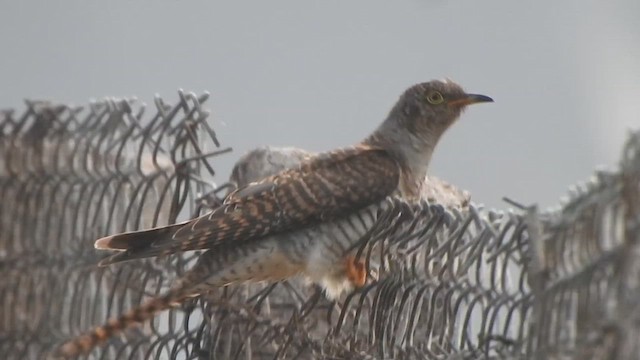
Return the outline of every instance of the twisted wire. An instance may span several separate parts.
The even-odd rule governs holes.
[[[598,172],[590,181],[573,188],[560,207],[539,212],[534,205],[517,211],[496,211],[471,205],[463,210],[424,201],[412,204],[390,197],[378,215],[378,221],[352,250],[367,264],[370,279],[366,286],[330,303],[317,288],[297,278],[278,283],[229,286],[212,292],[161,315],[150,323],[128,331],[87,356],[92,359],[264,359],[282,358],[339,359],[615,358],[631,359],[638,354],[640,279],[640,132],[630,135],[618,171]],[[155,98],[154,113],[147,117],[147,108],[133,99],[103,99],[83,108],[27,100],[25,112],[19,115],[9,109],[0,113],[0,353],[9,359],[43,359],[59,343],[164,291],[193,264],[198,252],[99,268],[95,265],[103,255],[92,248],[93,240],[107,234],[167,224],[190,218],[218,205],[233,184],[214,185],[214,158],[225,153],[207,121],[210,114],[203,106],[209,97],[180,91],[175,106]]]

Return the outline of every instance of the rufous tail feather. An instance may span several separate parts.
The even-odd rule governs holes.
[[[55,357],[70,358],[88,353],[95,347],[104,342],[111,337],[121,332],[131,326],[142,323],[152,318],[158,313],[177,305],[186,297],[177,295],[171,292],[160,297],[152,299],[138,307],[133,309],[119,317],[111,319],[101,326],[97,327],[90,331],[66,342],[55,352]]]

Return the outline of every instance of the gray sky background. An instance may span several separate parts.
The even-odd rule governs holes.
[[[23,108],[22,98],[43,98],[83,105],[89,98],[135,95],[151,105],[155,92],[168,100],[176,100],[176,89],[211,92],[212,122],[223,144],[234,147],[235,152],[217,160],[221,183],[236,159],[251,148],[263,145],[295,146],[320,151],[357,142],[379,124],[402,91],[412,83],[448,77],[464,85],[467,90],[492,96],[497,103],[472,107],[442,141],[430,172],[472,192],[475,201],[504,209],[501,196],[506,195],[526,203],[555,204],[571,184],[588,178],[597,164],[616,165],[627,128],[640,126],[640,1],[555,0],[520,1],[506,0],[404,0],[304,1],[300,0],[212,1],[0,1],[0,107]]]

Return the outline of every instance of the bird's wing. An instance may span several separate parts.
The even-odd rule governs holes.
[[[360,209],[380,201],[392,193],[398,186],[400,170],[397,162],[383,149],[361,146],[318,155],[295,169],[290,169],[239,189],[229,195],[223,205],[208,214],[184,223],[149,230],[113,235],[96,241],[96,248],[124,251],[103,261],[102,265],[128,260],[200,249],[214,249],[221,246],[236,245],[270,235],[280,233],[334,218]]]

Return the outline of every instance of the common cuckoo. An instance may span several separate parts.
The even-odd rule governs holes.
[[[65,358],[88,352],[97,345],[131,325],[151,319],[155,314],[178,304],[185,300],[227,285],[246,282],[278,281],[300,275],[321,286],[328,297],[335,298],[343,292],[366,284],[366,267],[355,260],[350,250],[376,221],[376,216],[388,196],[398,196],[410,201],[420,198],[422,186],[434,149],[441,136],[458,118],[467,105],[494,101],[487,96],[467,93],[457,84],[449,80],[427,82],[412,86],[403,93],[386,118],[370,135],[356,145],[311,156],[296,167],[239,188],[227,196],[223,204],[206,215],[181,223],[153,229],[113,235],[95,241],[96,249],[119,251],[100,265],[194,250],[205,250],[194,266],[165,293],[90,331],[63,344],[57,353]]]

